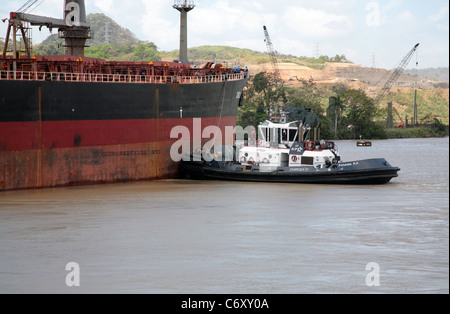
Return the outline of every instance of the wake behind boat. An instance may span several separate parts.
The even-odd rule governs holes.
[[[306,140],[312,128],[308,125],[306,116],[294,122],[287,122],[284,114],[280,122],[268,120],[258,127],[259,139],[251,138],[248,144],[241,147],[235,147],[225,146],[213,155],[203,152],[191,155],[190,161],[183,161],[181,168],[184,174],[193,179],[204,179],[261,182],[296,183],[347,184],[386,184],[398,175],[399,168],[391,166],[384,158],[380,158],[343,162],[338,152],[338,148],[334,142],[315,139],[317,133],[314,129],[314,140]]]

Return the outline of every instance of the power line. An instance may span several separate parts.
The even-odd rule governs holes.
[[[35,7],[31,9],[28,13],[30,13],[36,9],[46,1],[44,0],[40,0],[42,1],[38,3]]]
[[[315,58],[319,58],[320,56],[320,44],[318,43],[316,43],[314,49]]]
[[[39,6],[41,5],[44,0],[29,0],[21,7],[15,12],[21,13],[25,13],[29,10],[31,9],[31,11],[35,9]],[[32,9],[33,6],[40,1],[42,2],[40,3]]]

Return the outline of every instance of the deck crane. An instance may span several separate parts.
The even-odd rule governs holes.
[[[284,88],[283,80],[282,80],[278,64],[277,54],[274,48],[270,37],[266,26],[263,26],[265,36],[265,40],[268,51],[270,58],[274,75],[275,80],[275,84],[279,87],[281,92],[281,96],[283,100],[283,103],[286,103],[287,101]]]
[[[420,44],[418,42],[409,52],[403,59],[397,68],[396,68],[391,76],[385,84],[381,90],[375,98],[374,103],[377,107],[386,96],[389,92],[397,80],[404,71],[409,62]]]
[[[10,34],[13,33],[13,57],[18,58],[17,53],[17,41],[16,36],[18,31],[20,31],[24,40],[25,48],[25,52],[28,58],[31,58],[31,36],[25,32],[30,28],[24,25],[29,24],[32,26],[46,27],[50,29],[57,28],[59,38],[65,39],[66,55],[84,56],[84,49],[86,46],[86,40],[91,38],[90,25],[86,22],[85,0],[64,0],[64,17],[61,19],[29,14],[28,12],[36,8],[41,4],[43,0],[29,0],[16,12],[11,12],[9,19],[3,19],[2,21],[10,20],[5,41],[3,52],[3,58],[6,58],[6,55]]]

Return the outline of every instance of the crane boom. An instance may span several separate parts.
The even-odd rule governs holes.
[[[287,102],[286,94],[282,78],[281,79],[281,74],[279,69],[278,64],[277,54],[274,48],[270,37],[266,26],[263,26],[265,36],[265,40],[268,50],[273,70],[274,76],[275,85],[278,87],[279,93],[279,97],[281,97],[284,104],[288,103]]]
[[[375,99],[374,102],[376,106],[380,104],[380,103],[385,97],[393,86],[397,80],[404,71],[409,62],[420,44],[418,42],[409,52],[403,59],[398,67],[396,68],[391,76],[385,84]]]
[[[282,84],[282,81],[280,72],[278,66],[278,62],[276,52],[274,48],[270,37],[266,26],[263,26],[265,36],[265,40],[269,54],[274,74],[275,78],[277,84]]]

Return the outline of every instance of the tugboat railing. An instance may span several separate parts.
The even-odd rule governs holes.
[[[15,71],[0,71],[0,81],[5,80],[28,81],[51,81],[74,82],[85,82],[108,83],[138,83],[161,84],[190,84],[215,83],[229,81],[237,81],[245,79],[249,72],[244,72],[232,74],[212,75],[176,76],[162,76],[140,75],[105,74],[89,73],[77,73],[55,72],[37,72]]]

